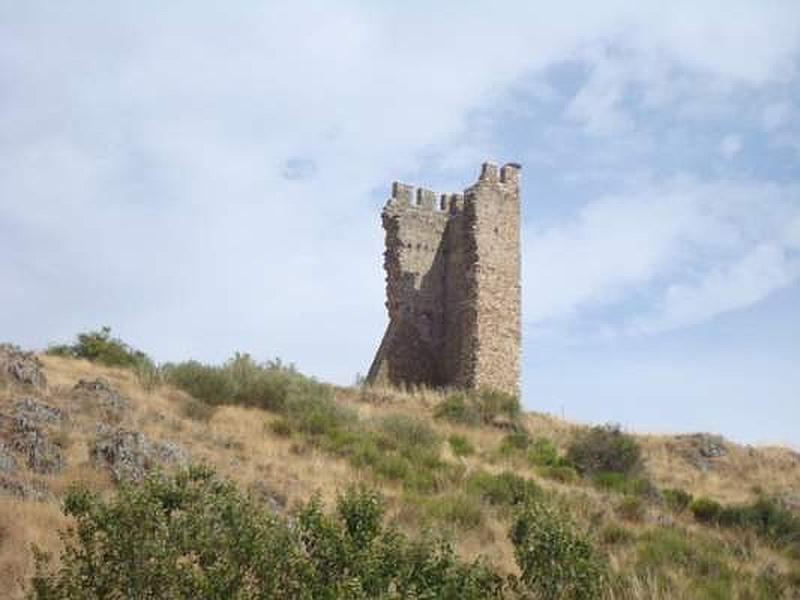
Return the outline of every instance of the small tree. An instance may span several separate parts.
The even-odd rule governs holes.
[[[522,581],[530,590],[546,600],[564,599],[577,600],[593,600],[601,596],[606,578],[606,568],[587,537],[578,532],[566,516],[554,509],[538,502],[527,505],[518,515],[511,529],[510,536],[515,549],[515,557],[520,568]]]
[[[631,436],[621,431],[619,425],[610,424],[603,426],[596,426],[577,435],[569,447],[566,456],[567,460],[576,466],[583,474],[590,475],[612,472],[612,473],[631,474],[641,468],[641,450],[637,441]]]

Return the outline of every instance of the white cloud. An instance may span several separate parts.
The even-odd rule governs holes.
[[[525,319],[530,323],[547,324],[602,307],[630,304],[632,291],[638,293],[633,306],[626,306],[623,316],[609,321],[626,333],[650,333],[693,324],[730,310],[746,307],[796,280],[800,272],[800,260],[795,256],[798,245],[800,214],[800,190],[795,186],[777,186],[773,184],[727,182],[710,184],[686,179],[676,180],[589,202],[575,218],[545,231],[526,231],[525,258]]]

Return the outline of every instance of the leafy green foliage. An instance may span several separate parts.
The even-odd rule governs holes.
[[[453,453],[457,456],[468,456],[474,454],[475,448],[466,436],[458,434],[453,434],[448,437],[448,442]]]
[[[34,598],[141,598],[196,597],[209,598],[302,596],[305,581],[313,575],[313,569],[287,527],[276,518],[258,509],[239,494],[231,483],[220,481],[205,469],[194,469],[170,479],[151,477],[141,486],[125,486],[115,500],[108,502],[85,489],[73,488],[65,500],[65,513],[76,520],[76,528],[63,534],[65,546],[58,571],[50,571],[44,557],[40,555],[33,584]]]
[[[563,465],[566,461],[559,455],[558,450],[555,445],[549,438],[544,437],[540,437],[531,441],[527,451],[527,457],[529,462],[534,466],[549,467],[554,467]]]
[[[457,530],[463,531],[475,529],[482,525],[485,519],[484,506],[472,496],[461,493],[440,495],[429,499],[426,503],[426,510],[429,517],[438,522],[453,526]]]
[[[781,546],[785,546],[795,551],[800,551],[800,517],[774,500],[766,498],[761,498],[750,504],[745,504],[725,506],[718,502],[707,498],[697,498],[690,506],[693,516],[699,521],[730,528],[738,528],[750,530],[764,539]]]
[[[490,423],[498,417],[504,417],[512,421],[517,419],[521,411],[519,400],[516,396],[495,390],[481,390],[477,391],[460,391],[451,394],[436,406],[434,413],[435,418],[449,421],[458,424],[473,426]]]
[[[596,486],[602,489],[626,495],[637,496],[641,496],[656,495],[656,489],[647,477],[634,476],[629,474],[614,472],[601,472],[594,475],[592,480]]]
[[[523,582],[543,599],[564,599],[587,600],[601,597],[607,577],[607,569],[588,538],[579,532],[566,516],[545,504],[535,502],[527,505],[519,514],[513,524],[510,535]]]
[[[532,440],[528,432],[522,429],[508,433],[502,440],[498,449],[498,453],[502,456],[508,456],[526,451],[530,447]]]
[[[702,598],[733,598],[733,583],[737,575],[725,559],[723,549],[718,542],[700,535],[672,528],[663,527],[647,531],[639,539],[637,557],[637,568],[639,572],[647,574],[667,573],[672,570],[677,570],[692,583],[693,597]],[[674,595],[678,590],[672,589],[672,582],[666,581],[667,589]]]
[[[569,446],[566,457],[569,462],[577,467],[580,472],[586,475],[608,472],[627,474],[633,473],[641,468],[641,450],[635,438],[621,431],[620,427],[616,425],[607,425],[594,427],[578,434]]]
[[[259,363],[246,353],[237,353],[221,366],[208,365],[195,361],[164,365],[162,369],[165,380],[199,400],[215,405],[234,404],[257,407],[275,411],[285,410],[293,401],[310,399],[323,400],[331,395],[330,387],[301,374],[291,365],[285,365],[279,360]]]
[[[667,489],[661,491],[666,505],[669,509],[676,513],[681,513],[687,510],[693,502],[693,495],[683,489],[673,488]]]
[[[694,500],[690,505],[690,509],[694,517],[699,521],[705,523],[714,523],[718,522],[719,516],[722,511],[722,505],[718,502],[708,498],[702,497]]]
[[[492,505],[510,506],[519,506],[542,497],[543,493],[541,489],[533,480],[527,479],[508,471],[495,475],[480,471],[471,476],[467,484],[469,491]]]
[[[504,580],[480,562],[466,563],[458,559],[451,544],[431,537],[415,541],[384,525],[384,505],[381,497],[370,489],[351,487],[340,497],[334,514],[325,513],[317,496],[300,509],[293,527],[265,511],[237,491],[231,483],[219,480],[207,469],[195,468],[171,478],[149,477],[143,485],[123,487],[116,498],[108,501],[83,489],[73,488],[66,497],[65,512],[76,520],[76,528],[63,532],[64,545],[59,568],[51,569],[48,557],[38,551],[32,597],[42,600],[72,598],[292,598],[308,599],[429,598],[501,598]]]
[[[46,352],[52,355],[85,359],[94,362],[113,367],[137,367],[151,370],[155,368],[153,362],[145,353],[130,346],[118,338],[111,336],[111,327],[105,326],[100,329],[78,334],[74,344],[51,345]]]

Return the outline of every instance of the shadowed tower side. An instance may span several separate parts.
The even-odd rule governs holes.
[[[394,384],[489,388],[518,393],[520,362],[520,220],[519,165],[507,164],[501,169],[491,163],[485,163],[478,181],[462,194],[437,195],[430,191],[398,183],[393,184],[392,194],[383,211],[382,218],[386,236],[385,266],[387,277],[387,305],[389,324],[368,375],[368,381]]]

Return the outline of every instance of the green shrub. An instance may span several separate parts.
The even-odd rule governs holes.
[[[457,456],[468,456],[474,454],[475,450],[469,439],[465,436],[457,434],[453,434],[448,437],[448,442],[453,453]]]
[[[383,433],[385,441],[390,441],[393,446],[413,451],[427,450],[432,451],[438,450],[442,440],[439,435],[426,421],[403,414],[390,414],[381,419],[378,424],[379,431]]]
[[[706,523],[718,523],[719,517],[723,507],[719,502],[705,497],[701,497],[692,501],[690,505],[690,509],[693,515],[698,521]]]
[[[476,426],[481,424],[481,415],[476,404],[471,396],[464,392],[457,392],[449,395],[434,408],[434,417],[454,423],[471,426]]]
[[[531,438],[527,431],[523,430],[519,430],[510,433],[505,436],[501,442],[498,451],[501,456],[507,456],[522,452],[528,449],[532,442]]]
[[[435,520],[446,523],[455,527],[459,530],[471,530],[480,527],[484,521],[484,507],[472,497],[464,494],[447,494],[430,499],[428,506],[428,514]]]
[[[667,507],[675,513],[681,513],[688,509],[693,502],[693,495],[681,489],[673,488],[663,490],[662,495]]]
[[[110,327],[105,326],[100,329],[78,334],[75,344],[63,345],[51,345],[46,352],[52,355],[80,358],[112,367],[133,367],[144,364],[154,366],[152,361],[145,353],[133,348],[118,338],[112,336]]]
[[[468,489],[471,493],[479,496],[484,500],[493,505],[516,506],[524,504],[542,496],[542,490],[533,480],[527,479],[508,471],[495,475],[480,471],[471,476],[467,484]]]
[[[550,439],[544,437],[540,437],[531,441],[527,451],[527,456],[530,463],[535,466],[549,466],[553,467],[562,465],[564,461],[561,458],[555,445]]]
[[[208,470],[194,469],[170,479],[152,476],[142,486],[129,485],[122,488],[117,498],[107,502],[99,495],[80,488],[71,489],[65,501],[65,513],[76,520],[75,530],[65,532],[60,569],[50,571],[45,554],[37,553],[37,571],[33,583],[33,597],[41,599],[90,598],[238,597],[259,593],[269,596],[296,596],[302,593],[305,580],[313,575],[313,567],[303,556],[289,529],[269,513],[259,510],[241,495],[231,483],[219,481]]]
[[[635,477],[627,474],[614,472],[601,472],[594,475],[592,479],[593,483],[598,487],[602,489],[626,495],[643,496],[650,495],[655,493],[655,489],[651,482],[645,477]]]
[[[569,462],[577,467],[580,472],[587,475],[592,475],[603,472],[609,472],[629,474],[641,469],[641,450],[636,440],[631,436],[625,433],[616,425],[607,425],[594,427],[578,434],[569,446],[566,457]]]
[[[141,485],[122,486],[116,499],[106,500],[81,488],[72,488],[65,501],[65,512],[75,519],[75,528],[63,532],[64,546],[58,568],[50,568],[48,556],[36,551],[37,571],[32,583],[31,597],[41,600],[72,598],[288,598],[336,600],[342,598],[501,598],[504,580],[480,562],[465,563],[459,560],[452,545],[439,539],[425,538],[415,541],[385,526],[383,498],[369,489],[352,487],[339,497],[335,513],[326,513],[317,496],[300,509],[292,527],[244,496],[230,483],[218,480],[209,470],[195,468],[171,478],[152,476]]]
[[[748,504],[725,506],[713,500],[705,498],[699,498],[693,502],[690,507],[695,518],[699,521],[718,525],[724,527],[733,527],[751,530],[764,539],[777,545],[787,547],[791,553],[800,551],[800,517],[774,500],[766,498],[761,498],[752,503]]]
[[[187,361],[179,364],[168,364],[164,366],[164,377],[171,384],[183,390],[197,400],[214,405],[219,405],[232,403],[235,392],[234,382],[222,368],[204,365],[196,361]]]
[[[499,391],[487,389],[482,390],[465,392],[461,391],[450,394],[435,407],[434,414],[436,418],[463,425],[474,426],[490,423],[498,417],[504,417],[515,422],[521,411],[519,401],[516,396]]]
[[[704,598],[733,598],[733,586],[736,579],[736,574],[725,559],[722,548],[718,541],[678,529],[662,527],[650,530],[640,536],[637,550],[636,567],[640,573],[656,573],[678,570],[690,581],[697,597]]]
[[[270,422],[269,422],[268,426],[271,431],[277,435],[281,437],[289,437],[292,435],[293,431],[291,424],[287,419],[281,417]]]
[[[476,397],[477,403],[482,420],[487,423],[498,417],[505,417],[512,420],[516,420],[521,412],[521,408],[518,397],[512,394],[496,390],[488,389],[483,389],[478,391]]]
[[[325,400],[331,396],[330,387],[305,376],[296,371],[291,365],[286,366],[279,360],[258,363],[247,354],[237,353],[221,366],[207,365],[194,361],[164,365],[162,369],[165,380],[200,400],[213,404],[234,404],[257,407],[278,412],[286,411],[291,403],[300,400]]]
[[[606,566],[586,536],[580,533],[565,515],[541,503],[530,503],[515,519],[510,534],[523,583],[543,599],[595,599],[601,596],[607,576]]]

